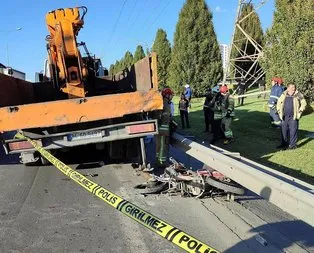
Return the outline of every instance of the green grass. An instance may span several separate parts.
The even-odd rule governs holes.
[[[277,170],[306,181],[314,185],[314,139],[308,138],[307,134],[314,131],[314,114],[305,115],[301,118],[298,133],[298,148],[294,150],[278,151],[275,146],[280,145],[280,130],[270,127],[270,123],[268,109],[266,106],[267,100],[252,97],[244,99],[244,106],[236,107],[235,110],[236,115],[231,125],[236,141],[228,145],[224,145],[219,141],[216,145],[233,152],[239,152],[243,156]],[[189,116],[191,128],[183,131],[186,134],[195,136],[196,140],[200,142],[205,141],[209,142],[212,138],[212,134],[204,133],[204,129],[203,104],[204,98],[200,99],[192,99],[192,107]],[[180,119],[178,115],[178,98],[174,98],[176,114],[175,120],[180,124]]]

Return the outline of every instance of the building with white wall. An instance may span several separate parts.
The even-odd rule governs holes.
[[[8,67],[7,67],[4,65],[0,63],[0,73],[10,76],[14,77],[18,79],[25,80],[26,76],[26,74],[25,73],[15,69]]]
[[[229,50],[229,46],[225,44],[220,44],[220,49],[222,58],[223,68],[225,72],[227,70],[225,69],[229,66],[227,66],[228,64]]]

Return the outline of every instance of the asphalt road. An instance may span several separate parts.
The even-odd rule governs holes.
[[[1,149],[0,162],[0,252],[59,252],[146,252],[185,252],[176,246],[165,240],[106,204],[69,179],[52,166],[26,167],[17,163],[17,157],[5,157]],[[157,195],[143,196],[133,186],[146,181],[145,177],[134,170],[130,164],[115,164],[99,166],[95,163],[87,164],[82,157],[88,158],[89,154],[85,152],[74,154],[73,161],[79,160],[80,164],[71,164],[70,166],[106,188],[128,200],[222,252],[314,252],[314,228],[307,225],[301,221],[297,220],[265,201],[251,194],[244,196],[233,202],[226,201],[224,197],[203,199],[185,198],[178,196]],[[181,153],[172,149],[172,154],[177,158],[188,159]],[[261,245],[266,241],[268,245]]]

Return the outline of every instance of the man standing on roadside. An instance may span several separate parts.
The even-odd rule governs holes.
[[[188,101],[189,103],[189,107],[191,107],[191,103],[192,91],[189,84],[187,84],[185,85],[185,89],[184,93],[185,97]]]
[[[259,87],[259,91],[262,92],[263,92],[267,89],[266,88],[265,76],[263,76],[258,82]],[[265,100],[266,98],[266,93],[262,93],[264,94],[260,94],[256,97],[259,98],[260,98],[262,95]]]
[[[213,116],[214,116],[212,108],[210,107],[210,103],[213,98],[212,90],[213,89],[209,88],[206,94],[206,95],[203,107],[204,115],[205,124],[205,128],[204,132],[209,132],[209,126],[211,123],[211,131],[213,131],[212,120],[213,122]]]
[[[189,103],[187,99],[186,99],[184,94],[181,94],[181,97],[179,102],[179,106],[178,106],[180,114],[181,120],[181,125],[184,130],[185,126],[188,128],[190,128],[189,118],[188,107],[189,107]]]
[[[284,90],[284,89],[282,85],[283,82],[281,78],[274,77],[273,79],[272,77],[272,86],[270,96],[268,103],[270,110],[271,125],[275,127],[279,127],[281,126],[281,122],[276,108],[277,102],[279,98],[282,94]]]
[[[225,145],[230,143],[233,139],[233,133],[231,128],[231,124],[233,119],[235,115],[234,110],[234,100],[230,93],[229,92],[228,87],[225,85],[220,88],[220,92],[223,97],[222,110],[223,119],[222,120],[222,130],[223,128],[225,138],[224,143]]]
[[[242,78],[238,84],[238,87],[237,94],[240,96],[245,94],[246,90],[246,85],[243,79]],[[244,97],[240,97],[239,99],[238,97],[238,107],[239,105],[243,106],[244,101]]]
[[[211,142],[211,144],[215,144],[216,141],[224,137],[224,134],[222,128],[222,120],[223,116],[222,111],[223,101],[223,97],[220,92],[218,86],[217,86],[213,88],[213,97],[211,101],[210,102],[210,106],[212,109],[214,114],[213,119],[212,126],[213,138]]]
[[[281,125],[282,135],[282,144],[277,148],[290,149],[295,149],[297,141],[297,133],[299,126],[299,120],[303,111],[305,110],[306,105],[306,101],[301,93],[296,90],[296,84],[290,83],[287,88],[287,89],[280,97],[277,103],[277,109],[279,116],[282,121],[282,127]]]

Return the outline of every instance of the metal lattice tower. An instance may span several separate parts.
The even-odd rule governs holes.
[[[236,16],[232,38],[231,43],[228,54],[229,56],[226,70],[224,74],[224,78],[223,82],[228,81],[232,83],[236,82],[236,74],[238,78],[245,80],[245,83],[250,83],[249,88],[260,79],[264,74],[263,68],[258,68],[258,60],[262,57],[263,53],[263,49],[261,45],[252,38],[241,26],[242,22],[264,5],[268,0],[260,0],[255,2],[258,2],[254,4],[252,2],[252,0],[238,0],[238,4]],[[244,5],[253,4],[253,8],[253,11],[249,13],[246,16],[242,17],[241,16]],[[251,63],[249,69],[245,70],[236,65],[236,62],[246,62]],[[249,44],[253,45],[254,49],[253,54],[247,54],[246,50]],[[235,34],[239,32],[245,36],[240,40],[235,40]],[[238,47],[237,43],[242,41],[245,40],[245,45],[244,50]],[[231,58],[231,52],[236,50],[238,56],[235,58]]]

